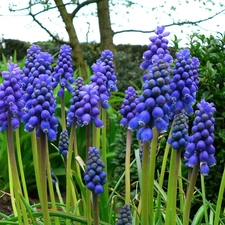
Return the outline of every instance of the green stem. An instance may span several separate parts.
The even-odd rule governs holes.
[[[56,204],[54,191],[52,182],[51,171],[50,161],[49,157],[49,153],[48,144],[46,147],[46,154],[47,168],[47,172],[48,184],[50,196],[52,207],[53,210],[56,211],[57,211],[57,209]],[[56,225],[60,225],[59,218],[55,217],[54,220]]]
[[[42,208],[44,220],[44,224],[46,225],[50,225],[51,224],[49,215],[48,206],[47,187],[46,175],[47,163],[46,155],[47,143],[47,137],[45,133],[41,130],[40,131],[40,148],[38,149],[40,158],[39,159],[39,174],[41,187],[42,199]]]
[[[173,187],[171,195],[172,196],[171,201],[172,199],[172,209],[171,220],[171,224],[176,224],[176,211],[177,195],[177,185],[179,169],[181,157],[181,151],[180,149],[174,150],[174,149],[171,151],[175,151],[175,165],[173,173],[174,174],[173,181]]]
[[[149,176],[148,177],[149,167],[149,159],[150,147],[150,143],[148,142],[144,142],[143,145],[142,166],[142,181],[141,200],[141,208],[142,210],[141,217],[142,215],[141,220],[142,224],[144,224],[148,225],[148,211],[149,213],[148,206],[148,198],[149,184],[148,180]]]
[[[69,143],[69,148],[67,157],[66,172],[66,212],[69,213],[70,213],[71,205],[71,175],[72,177],[71,168],[72,157],[73,147],[73,142],[75,133],[76,125],[76,120],[74,120],[72,125],[71,128]],[[68,218],[66,221],[66,225],[70,225],[70,221]]]
[[[77,141],[76,128],[74,131],[74,140],[73,144],[74,148],[74,154],[75,158],[80,155],[78,153]],[[79,163],[75,160],[75,162],[76,172],[80,180],[82,180],[80,169],[80,167]],[[78,202],[77,197],[75,191],[75,189],[70,190],[72,191],[72,195],[74,199],[75,202]],[[77,215],[80,215],[80,210],[78,206],[77,208],[77,212],[76,210]],[[72,181],[71,182],[72,184]]]
[[[150,225],[153,225],[154,215],[153,211],[154,197],[154,184],[155,170],[156,156],[158,141],[158,132],[156,128],[157,127],[153,127],[153,138],[151,142],[150,160],[149,173],[149,195],[147,199],[148,199],[149,203],[149,211]],[[143,186],[143,183],[142,184]]]
[[[107,155],[106,142],[107,138],[106,135],[107,129],[107,125],[106,121],[107,111],[104,109],[102,109],[102,120],[104,124],[103,128],[102,129],[102,151],[101,153],[102,159],[105,165],[105,170],[106,174],[108,172],[107,169]],[[109,194],[108,191],[108,182],[106,182],[104,189],[104,194],[103,192],[105,199],[108,199]]]
[[[182,170],[181,165],[182,165],[180,162],[179,167],[178,176],[179,176],[178,180],[179,192],[180,208],[180,212],[183,214],[180,216],[183,216],[184,202],[184,197],[183,186],[183,182],[181,176],[182,178]]]
[[[93,125],[93,146],[94,146],[99,149],[100,149],[100,129]],[[98,103],[98,107],[101,112],[101,107],[100,103]]]
[[[169,173],[168,190],[167,194],[168,198],[167,198],[166,215],[166,221],[165,225],[169,225],[173,223],[171,223],[172,216],[173,206],[174,208],[173,201],[173,189],[175,188],[174,185],[174,176],[175,168],[176,154],[176,150],[172,149],[171,153],[170,166]]]
[[[131,147],[131,134],[132,134],[131,130],[127,129],[127,133],[126,146],[126,151],[125,168],[125,204],[128,205],[130,204],[130,163]]]
[[[219,193],[218,195],[216,207],[214,222],[214,225],[218,225],[219,223],[220,218],[221,208],[223,197],[224,192],[225,188],[225,167],[224,169],[222,179],[220,185]]]
[[[24,196],[27,201],[28,203],[29,201],[29,199],[27,189],[25,178],[23,166],[22,157],[20,145],[19,130],[20,129],[16,129],[15,133],[16,135],[16,145],[17,155],[19,167],[20,174],[22,185]]]
[[[62,130],[65,130],[66,128],[66,123],[65,108],[65,98],[64,93],[60,99],[61,99],[61,112],[62,126]]]
[[[199,165],[195,165],[197,166],[194,166],[192,173],[191,172],[190,182],[188,186],[186,198],[184,209],[184,212],[183,225],[188,225],[189,223],[189,221],[190,217],[189,219],[190,214],[191,204],[192,199],[195,186],[198,173],[199,167]]]
[[[19,217],[22,223],[21,213],[20,209],[22,210],[24,225],[28,224],[27,214],[25,206],[24,206],[20,197],[21,194],[22,196],[22,191],[19,177],[18,172],[16,159],[14,145],[14,136],[12,127],[11,122],[11,118],[9,114],[8,119],[7,137],[7,141],[8,153],[10,163],[13,182],[13,189],[15,196],[16,205],[18,216]]]
[[[10,190],[11,202],[13,210],[14,215],[17,216],[18,216],[16,203],[15,200],[14,188],[13,181],[11,166],[9,158],[9,150],[8,153],[8,165],[9,181],[9,186]],[[21,220],[21,217],[19,214],[20,218]]]
[[[170,148],[170,144],[167,142],[164,153],[163,160],[161,168],[161,171],[159,179],[159,185],[161,189],[163,187],[164,177],[166,169],[167,161],[169,153]],[[159,215],[161,202],[161,195],[158,191],[157,197],[156,210],[156,215],[155,217],[157,221],[159,219]],[[168,140],[171,136],[172,132],[172,128],[171,128],[168,138]]]
[[[86,190],[86,196],[87,212],[87,221],[88,225],[91,225],[91,193],[88,189],[87,187]],[[90,125],[91,124],[87,125],[86,130],[86,160],[87,162],[89,147],[90,149],[90,141],[91,143],[90,136]]]
[[[202,194],[204,209],[205,219],[205,223],[208,224],[209,224],[209,222],[207,210],[208,207],[207,206],[206,198],[205,189],[204,177],[205,176],[201,175],[201,182]]]
[[[60,191],[58,181],[57,181],[55,185],[56,189],[56,191],[59,201],[63,206],[64,204],[64,202]],[[61,207],[64,212],[65,212],[65,207]]]
[[[39,199],[41,203],[42,201],[42,194],[40,178],[39,169],[38,170],[39,166],[39,158],[37,146],[36,129],[33,129],[35,130],[31,132],[32,151],[34,167],[35,177]]]
[[[99,225],[99,210],[98,199],[98,195],[97,195],[92,192],[93,194],[93,217],[94,225]]]

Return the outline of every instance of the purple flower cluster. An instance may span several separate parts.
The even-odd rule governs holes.
[[[34,81],[35,80],[39,79],[39,76],[43,74],[45,74],[49,76],[51,76],[52,71],[52,67],[51,65],[53,61],[53,59],[51,55],[47,52],[40,52],[40,53],[36,55],[36,57],[33,62],[33,66],[30,70],[30,72],[27,76],[22,79],[22,84],[24,87],[24,93],[22,97],[24,102],[26,102],[31,99],[31,96],[34,84],[33,85]],[[51,78],[52,80],[52,77]],[[52,87],[52,84],[51,85]]]
[[[6,130],[8,127],[8,118],[11,122],[11,125],[14,130],[18,128],[20,124],[20,120],[23,114],[23,110],[24,104],[22,100],[21,101],[22,93],[20,83],[20,78],[22,71],[17,65],[18,64],[9,63],[8,65],[7,63],[8,69],[10,71],[4,71],[3,70],[2,75],[4,79],[3,83],[0,84],[0,131]]]
[[[189,136],[188,133],[188,118],[184,112],[182,112],[175,114],[175,115],[173,123],[172,132],[172,137],[168,139],[168,143],[171,144],[172,148],[177,150],[178,149],[185,148],[187,145]]]
[[[139,102],[138,98],[136,97],[136,93],[135,89],[131,86],[126,90],[125,91],[125,96],[123,102],[123,104],[121,106],[120,112],[123,117],[120,122],[120,125],[123,126],[127,126],[130,120],[134,118],[136,114],[136,106]]]
[[[52,74],[54,80],[53,87],[54,88],[59,84],[60,84],[60,88],[58,92],[58,96],[61,97],[63,94],[64,96],[64,91],[65,87],[69,92],[72,92],[73,88],[70,86],[75,82],[74,77],[74,73],[72,65],[72,61],[71,52],[72,48],[69,46],[64,44],[64,45],[61,46],[58,58],[56,68],[55,66],[54,71]]]
[[[168,36],[169,36],[170,33],[168,32],[164,32],[165,28],[164,26],[158,26],[155,31],[156,35],[154,36],[152,36],[148,39],[152,42],[148,45],[148,50],[143,53],[143,57],[144,61],[141,64],[140,68],[144,70],[148,69],[150,65],[151,67],[155,61],[159,58],[164,58],[164,62],[165,61],[169,62],[172,61],[172,58],[168,49],[168,39],[164,38]],[[145,77],[149,75],[147,73],[144,77],[144,81],[146,79]]]
[[[32,57],[29,58],[34,61],[27,64],[29,65],[25,66],[24,71],[26,71],[25,75],[22,79],[22,84],[24,88],[22,89],[26,89],[29,85],[30,84],[32,85],[33,82],[35,78],[36,78],[41,74],[46,74],[51,75],[52,71],[52,67],[51,65],[53,61],[52,55],[47,52],[40,52],[40,49],[37,47],[39,46],[32,46],[28,52],[28,56],[29,55],[32,53],[33,53]],[[27,73],[29,68],[29,73]]]
[[[84,85],[84,81],[82,77],[78,77],[75,81],[75,86],[72,92],[72,98],[70,100],[70,107],[67,114],[67,126],[71,126],[73,122],[75,117],[75,113],[76,109],[75,104],[81,100],[80,96],[79,98],[79,94],[81,90],[81,89]]]
[[[173,77],[171,78],[170,87],[170,92],[169,92],[171,96],[170,101],[169,100],[168,104],[170,107],[171,118],[173,118],[175,114],[180,112],[184,110],[187,114],[191,114],[193,113],[193,109],[192,105],[193,105],[196,99],[196,92],[198,88],[198,65],[199,63],[197,58],[190,59],[190,51],[186,49],[184,49],[177,53],[176,54],[176,61],[175,66],[173,70]]]
[[[120,211],[118,215],[118,219],[116,225],[132,225],[132,219],[130,207],[129,205],[124,205]]]
[[[106,182],[106,172],[104,172],[104,168],[105,166],[101,158],[100,157],[100,153],[98,149],[94,147],[90,147],[88,153],[88,159],[86,165],[86,170],[84,175],[84,179],[88,189],[94,192],[94,194],[98,195],[104,192],[103,186]]]
[[[22,86],[23,90],[27,90],[26,89],[28,83],[28,80],[30,76],[31,70],[34,66],[34,60],[35,60],[37,55],[41,52],[41,48],[38,45],[32,44],[28,50],[27,51],[27,56],[25,61],[25,65],[23,69],[24,75],[23,74],[21,81],[22,79]]]
[[[90,85],[86,85],[81,87],[79,91],[79,95],[75,97],[77,97],[77,101],[73,100],[73,104],[71,105],[67,115],[68,125],[72,125],[71,124],[75,117],[77,118],[77,123],[82,126],[87,125],[93,120],[95,126],[100,128],[103,126],[103,122],[97,117],[99,116],[100,112],[98,108],[98,104],[99,98],[97,89],[99,88],[96,86]]]
[[[59,150],[61,155],[66,156],[68,152],[69,144],[69,137],[68,132],[67,130],[63,130],[60,134],[59,140],[58,147]]]
[[[200,171],[203,176],[208,175],[209,171],[211,166],[215,165],[216,161],[214,156],[215,150],[213,145],[214,139],[214,126],[215,120],[213,115],[216,110],[213,103],[209,103],[202,99],[201,102],[197,104],[198,110],[196,110],[196,116],[193,123],[192,131],[193,135],[189,137],[189,142],[186,148],[186,153],[185,151],[184,157],[187,167],[193,167],[198,164],[200,164]]]
[[[115,73],[114,68],[115,67],[113,62],[114,58],[114,57],[113,53],[109,50],[104,50],[101,55],[101,57],[98,61],[97,59],[97,64],[102,63],[103,63],[104,67],[105,67],[105,71],[104,73],[107,79],[106,84],[108,91],[110,95],[110,91],[114,91],[114,92],[118,90],[116,85],[117,79],[117,77]]]
[[[144,83],[142,87],[143,92],[139,97],[139,103],[136,107],[137,114],[129,123],[129,129],[134,130],[139,128],[137,134],[137,138],[142,141],[150,142],[152,138],[152,129],[155,125],[157,129],[160,132],[167,130],[169,118],[169,107],[167,103],[170,97],[168,93],[169,89],[170,77],[170,62],[172,61],[172,57],[167,49],[167,45],[168,41],[165,37],[169,35],[168,31],[164,33],[164,27],[157,27],[156,32],[157,36],[149,37],[152,42],[149,46],[149,50],[144,53],[144,57],[145,61],[141,64],[141,68],[148,69],[148,73],[143,76]]]
[[[57,118],[55,117],[56,101],[52,89],[52,77],[47,74],[42,74],[37,77],[39,78],[34,78],[33,84],[28,86],[27,93],[31,98],[26,102],[25,107],[25,113],[22,118],[22,122],[25,123],[25,131],[29,132],[33,131],[37,126],[37,135],[39,136],[41,129],[45,133],[50,141],[54,141],[56,138],[58,122]]]
[[[98,89],[97,89],[100,102],[102,108],[107,109],[108,109],[109,105],[108,102],[109,96],[109,92],[107,89],[106,82],[107,84],[107,77],[105,76],[106,72],[106,66],[103,64],[105,63],[96,63],[98,64],[93,64],[92,67],[91,67],[94,72],[94,73],[90,78],[91,84],[98,87]]]

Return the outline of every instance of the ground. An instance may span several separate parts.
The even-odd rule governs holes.
[[[12,209],[10,196],[7,194],[1,193],[0,191],[0,212],[6,215],[8,215],[12,214]],[[1,215],[0,217],[0,221],[2,219]]]

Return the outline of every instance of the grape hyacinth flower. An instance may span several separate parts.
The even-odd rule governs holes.
[[[74,115],[76,109],[75,105],[80,99],[79,94],[81,90],[81,89],[84,85],[84,81],[82,77],[78,77],[75,81],[75,86],[72,92],[72,98],[70,100],[70,107],[68,111],[67,118],[67,126],[71,126],[75,117],[75,113]]]
[[[198,110],[196,110],[196,116],[193,123],[192,131],[193,135],[189,137],[189,142],[186,148],[186,153],[185,151],[184,157],[187,167],[193,167],[198,164],[200,164],[200,173],[205,176],[209,173],[210,169],[208,168],[216,164],[216,161],[214,156],[215,150],[213,145],[214,139],[214,126],[215,120],[213,114],[216,110],[213,103],[209,103],[202,99],[201,102],[197,104]]]
[[[103,62],[105,69],[105,75],[107,79],[106,84],[108,90],[110,96],[110,91],[116,92],[118,90],[116,85],[117,79],[117,77],[114,70],[115,67],[113,62],[114,58],[114,57],[113,53],[109,50],[104,50],[101,55],[101,57],[98,61],[97,59],[97,64],[102,64]]]
[[[105,76],[106,70],[106,66],[104,66],[104,63],[96,63],[98,64],[93,64],[92,67],[91,67],[94,72],[94,73],[90,78],[91,84],[98,87],[97,89],[100,102],[102,108],[104,109],[108,109],[109,105],[108,102],[109,96],[109,92],[107,89],[106,83],[107,81],[107,77]]]
[[[145,70],[152,66],[155,60],[154,61],[155,57],[157,59],[159,55],[163,55],[164,59],[168,62],[172,61],[172,58],[168,49],[168,39],[164,38],[168,36],[169,36],[170,33],[168,32],[164,32],[165,28],[164,26],[158,26],[155,31],[156,35],[154,36],[152,36],[148,39],[152,42],[148,45],[148,50],[143,53],[143,57],[144,61],[141,64],[140,68],[143,70]],[[145,80],[148,75],[147,73],[143,78]]]
[[[188,118],[184,112],[179,113],[175,114],[172,130],[172,137],[168,139],[168,143],[171,144],[172,148],[177,150],[178,149],[184,148],[187,146],[188,142],[189,135],[188,134]]]
[[[28,63],[29,69],[30,70],[28,73],[28,70],[25,65],[24,71],[26,71],[25,75],[22,79],[22,85],[24,90],[26,90],[27,87],[28,89],[29,84],[33,85],[32,84],[35,78],[36,78],[41,74],[46,74],[51,75],[52,71],[52,67],[51,65],[53,61],[52,55],[47,52],[41,52],[37,45],[30,49],[32,50],[36,50],[36,52],[32,54],[31,61],[33,58],[33,62]],[[31,54],[30,52],[29,54]]]
[[[103,127],[103,122],[97,117],[100,113],[98,106],[99,97],[98,96],[97,86],[89,85],[85,85],[80,88],[78,97],[78,101],[74,101],[74,105],[71,105],[67,115],[67,120],[69,125],[71,125],[71,123],[74,119],[76,116],[78,125],[82,126],[87,125],[93,120],[95,126],[99,128]]]
[[[172,57],[167,49],[167,45],[168,41],[165,37],[169,35],[169,32],[164,32],[165,27],[157,27],[156,32],[157,36],[150,37],[151,42],[150,46],[150,50],[144,53],[144,57],[145,61],[141,64],[141,68],[148,69],[148,73],[143,76],[144,83],[142,87],[142,93],[139,97],[139,104],[136,106],[137,116],[130,120],[129,124],[129,129],[134,130],[138,129],[137,136],[138,139],[144,142],[150,142],[153,136],[152,129],[155,125],[158,132],[163,132],[167,130],[168,124],[169,107],[168,107],[167,103],[170,97],[168,93],[169,89],[170,77],[170,64],[172,60]]]
[[[173,70],[173,75],[171,79],[170,85],[170,89],[169,93],[171,97],[169,102],[167,103],[170,107],[170,117],[173,118],[175,114],[180,112],[184,110],[188,115],[193,114],[193,109],[192,105],[193,105],[196,99],[196,93],[198,89],[198,68],[199,62],[197,58],[190,59],[190,51],[186,49],[184,49],[177,53],[176,54],[176,61],[175,66]]]
[[[126,91],[125,89],[125,97],[121,106],[120,112],[123,117],[120,122],[120,125],[123,126],[127,126],[130,120],[134,118],[136,114],[136,106],[139,102],[138,98],[136,96],[136,92],[134,88],[130,86]]]
[[[100,156],[100,153],[98,149],[94,147],[90,147],[88,153],[88,157],[86,165],[86,170],[84,175],[84,179],[88,189],[94,193],[96,195],[98,195],[104,192],[103,186],[106,182],[106,173],[104,172],[104,168],[105,166]]]
[[[52,71],[52,67],[51,65],[53,61],[52,55],[47,52],[40,52],[40,53],[36,55],[36,57],[33,63],[33,67],[32,67],[30,72],[28,75],[28,77],[22,79],[23,90],[25,90],[23,95],[22,98],[25,103],[32,98],[31,97],[31,96],[33,88],[33,83],[36,78],[38,79],[38,77],[42,74],[47,74],[45,75],[51,76]],[[52,77],[51,78],[52,80]]]
[[[33,84],[28,87],[27,91],[31,98],[26,102],[25,107],[25,113],[22,118],[22,121],[25,125],[25,131],[29,132],[33,131],[37,126],[37,135],[39,136],[41,130],[46,133],[49,140],[52,141],[56,140],[57,129],[58,125],[58,121],[55,115],[56,106],[56,100],[53,94],[52,87],[52,77],[47,74],[42,74],[33,80]]]
[[[25,65],[23,69],[24,74],[23,75],[21,81],[22,79],[22,86],[23,90],[27,90],[26,89],[28,83],[28,79],[30,76],[31,70],[34,66],[34,60],[35,60],[37,55],[41,52],[41,48],[37,45],[36,44],[32,44],[28,50],[27,51],[27,56],[25,61]]]
[[[67,130],[63,130],[60,134],[58,148],[60,152],[61,155],[66,156],[68,152],[69,144],[69,137],[68,132]]]
[[[132,219],[130,207],[129,205],[124,205],[120,211],[118,215],[118,219],[116,225],[132,225]]]
[[[72,65],[72,61],[71,52],[72,48],[68,45],[65,45],[65,44],[61,46],[58,58],[56,68],[55,66],[54,71],[52,74],[54,80],[53,84],[53,88],[54,88],[59,84],[60,84],[60,88],[58,92],[58,96],[61,97],[63,94],[64,96],[64,91],[65,87],[69,92],[72,92],[73,88],[70,86],[75,82],[74,77],[74,73]]]
[[[8,63],[7,66],[9,71],[4,71],[3,70],[2,75],[4,79],[3,83],[0,84],[0,131],[6,130],[8,127],[8,121],[10,121],[12,126],[13,130],[17,129],[20,125],[20,120],[23,114],[23,110],[24,104],[22,100],[21,101],[22,93],[20,80],[22,71],[18,66],[17,64],[12,63]]]

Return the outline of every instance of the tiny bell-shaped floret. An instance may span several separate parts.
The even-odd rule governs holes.
[[[132,225],[132,221],[131,210],[129,205],[124,205],[120,211],[118,215],[118,219],[116,225]]]
[[[192,136],[190,136],[188,144],[186,147],[186,151],[184,155],[185,162],[187,167],[193,167],[198,164],[200,164],[200,173],[205,176],[208,175],[211,166],[214,166],[216,163],[215,156],[214,158],[215,149],[213,145],[214,139],[214,126],[215,120],[213,114],[216,110],[213,103],[209,103],[202,99],[201,102],[197,104],[198,110],[196,110],[196,116],[193,123],[192,132]]]
[[[103,186],[106,182],[106,174],[104,170],[105,165],[104,164],[100,156],[100,153],[98,149],[94,147],[90,147],[88,153],[88,157],[86,165],[86,168],[84,176],[84,180],[87,186],[87,188],[95,194],[98,195],[102,193],[103,193],[104,189]]]

